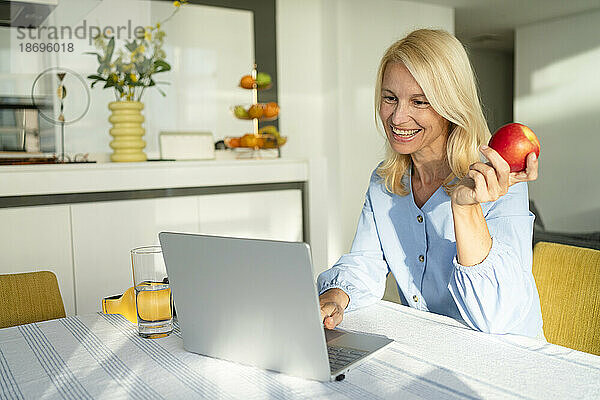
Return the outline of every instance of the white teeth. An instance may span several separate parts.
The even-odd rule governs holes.
[[[419,129],[407,130],[397,129],[393,127],[392,126],[392,130],[394,134],[407,137],[412,136],[421,130]]]

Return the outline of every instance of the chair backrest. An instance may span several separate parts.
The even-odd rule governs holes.
[[[402,305],[402,301],[399,294],[397,282],[395,278],[391,272],[388,272],[386,280],[386,286],[384,294],[383,299],[384,300],[397,303]]]
[[[65,317],[65,311],[56,276],[50,270],[25,273],[0,275],[0,328]]]
[[[593,354],[600,355],[600,251],[555,243],[539,242],[534,246],[533,265],[533,272],[540,298],[545,338],[552,343]]]

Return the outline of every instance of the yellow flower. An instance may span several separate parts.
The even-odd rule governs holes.
[[[157,23],[156,26],[157,29],[160,29],[160,23]]]
[[[142,45],[141,45],[135,50],[140,53],[144,53],[145,51],[145,47]]]
[[[174,1],[173,4],[175,7],[180,7],[181,4],[180,1]]]
[[[145,39],[149,41],[151,40],[152,36],[150,31],[146,31],[145,34]]]
[[[137,76],[133,73],[131,73],[130,76],[130,80],[133,82],[137,82],[138,80]]]

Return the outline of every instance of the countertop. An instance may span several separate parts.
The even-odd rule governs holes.
[[[37,165],[0,166],[0,197],[76,193],[140,190],[153,189],[236,185],[308,181],[308,162],[302,159],[278,159],[244,160],[174,161],[166,161],[126,163],[55,164]]]

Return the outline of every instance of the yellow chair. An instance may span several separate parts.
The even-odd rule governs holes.
[[[383,300],[397,303],[402,305],[402,302],[398,292],[397,282],[395,278],[390,271],[387,275],[385,292],[384,293]]]
[[[0,275],[0,328],[65,317],[65,311],[56,276],[50,271],[39,271],[35,272]]]
[[[533,264],[533,272],[540,298],[545,338],[551,343],[594,354],[600,356],[600,251],[555,243],[540,242],[534,247]]]

